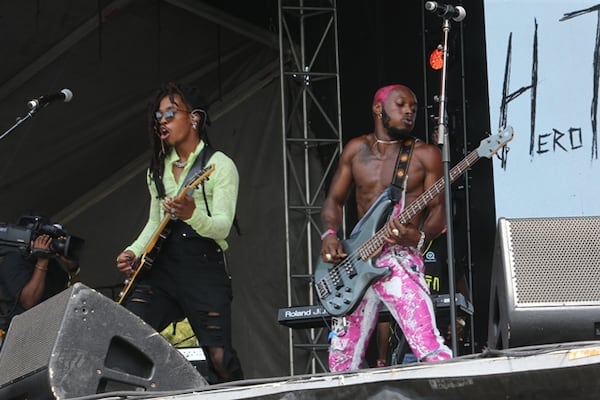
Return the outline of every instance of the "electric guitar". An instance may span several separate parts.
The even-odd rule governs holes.
[[[319,256],[314,275],[314,284],[319,301],[329,314],[335,317],[339,317],[347,315],[354,311],[367,289],[373,282],[386,276],[390,273],[390,269],[376,267],[373,258],[380,253],[388,235],[386,226],[377,230],[386,222],[389,212],[394,205],[388,188],[375,202],[361,219],[347,240],[342,241],[342,245],[348,256],[338,264],[334,265],[324,262]],[[512,127],[507,127],[501,132],[482,140],[479,147],[470,153],[448,173],[452,183],[480,158],[485,157],[489,158],[510,141],[514,135]],[[428,189],[420,195],[396,217],[402,223],[406,223],[426,207],[428,203],[444,190],[444,178],[442,177]]]
[[[151,269],[156,257],[160,251],[162,243],[166,240],[170,232],[170,223],[173,219],[171,215],[167,214],[163,219],[144,249],[141,256],[137,258],[132,267],[134,271],[132,275],[126,280],[123,288],[119,295],[118,304],[122,304],[124,300],[128,297],[135,281],[142,271]],[[181,199],[187,194],[195,189],[204,181],[208,179],[209,175],[213,172],[215,168],[214,164],[210,164],[189,178],[190,183],[182,187],[176,198]]]

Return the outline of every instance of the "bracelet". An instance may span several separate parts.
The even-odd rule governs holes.
[[[34,267],[34,268],[42,271],[46,271],[48,270],[47,268],[39,267],[36,263]]]
[[[423,246],[425,242],[425,236],[426,236],[424,232],[422,231],[420,231],[421,236],[420,237],[419,241],[416,248],[417,248],[418,251],[422,251]]]
[[[74,270],[69,270],[69,275],[71,276],[75,276],[80,274],[80,267],[79,267]]]
[[[332,235],[337,236],[337,232],[333,229],[329,228],[321,235],[321,240],[324,240],[327,236]]]

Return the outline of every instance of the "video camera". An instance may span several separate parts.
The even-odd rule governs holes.
[[[49,257],[60,255],[72,260],[79,261],[84,243],[83,239],[70,235],[60,224],[51,224],[47,218],[38,216],[22,216],[16,225],[12,224],[4,224],[0,223],[0,256],[4,255],[12,251],[20,251],[25,254],[31,253],[30,243],[39,236],[45,234],[51,238],[49,253]]]

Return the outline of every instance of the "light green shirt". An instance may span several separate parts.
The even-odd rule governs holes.
[[[206,208],[201,185],[192,194],[196,207],[191,217],[184,221],[194,229],[201,236],[214,239],[224,251],[229,247],[225,240],[229,233],[234,219],[236,209],[239,184],[239,175],[233,160],[221,152],[216,151],[205,165],[215,164],[215,169],[204,182],[207,200],[211,215],[209,218]],[[157,187],[148,173],[147,182],[151,199],[148,221],[137,239],[127,249],[133,251],[137,257],[141,256],[149,242],[165,217],[165,213],[162,206],[162,200],[158,198]],[[179,192],[183,182],[188,182],[187,175],[197,157],[205,145],[202,140],[195,150],[189,155],[186,167],[182,171],[179,184],[176,182],[172,170],[172,163],[178,159],[177,153],[172,149],[165,159],[165,168],[163,181],[167,197],[175,197]]]

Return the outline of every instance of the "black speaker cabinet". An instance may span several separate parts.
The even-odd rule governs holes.
[[[208,385],[204,379],[185,357],[148,325],[135,315],[105,296],[79,283],[15,317],[10,326],[0,354],[0,399],[6,400],[39,399],[62,399],[118,391],[155,391],[199,388]]]
[[[553,343],[600,339],[600,217],[557,217],[553,218],[528,218],[510,219],[500,218],[498,222],[492,276],[488,331],[488,347],[494,349]]]

